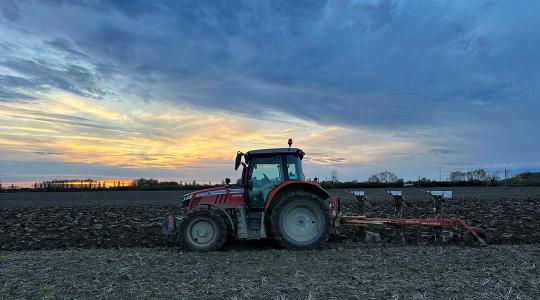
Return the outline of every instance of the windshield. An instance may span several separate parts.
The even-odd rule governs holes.
[[[301,159],[296,156],[290,155],[286,155],[287,167],[288,176],[290,180],[299,180],[303,181],[304,180],[304,176],[302,168]]]
[[[281,169],[281,157],[271,157],[267,158],[256,158],[252,160],[250,164],[251,170],[250,177],[255,186],[262,185],[272,182],[278,183],[283,181],[283,177]]]

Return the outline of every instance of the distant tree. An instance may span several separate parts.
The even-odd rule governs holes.
[[[402,179],[401,179],[392,172],[388,171],[383,171],[369,177],[367,182],[380,183],[396,183],[404,180]]]
[[[157,187],[159,183],[158,180],[154,179],[150,179],[140,178],[141,179],[137,179],[136,182],[135,186],[139,188],[150,188]],[[118,181],[118,188],[120,185],[120,181]]]
[[[474,171],[474,175],[476,180],[480,180],[482,181],[486,180],[487,176],[487,175],[484,169],[478,169]]]
[[[476,170],[461,172],[463,171],[451,171],[450,174],[450,181],[456,182],[459,181],[471,181],[475,180],[484,181],[488,181],[490,180],[487,175],[484,169],[476,169]]]
[[[464,174],[460,171],[454,170],[452,170],[449,177],[450,181],[456,182],[459,181],[463,181]]]
[[[338,176],[338,172],[334,167],[331,171],[330,181],[333,183],[337,183],[339,180]]]
[[[372,175],[368,178],[368,182],[373,183],[381,183],[381,181],[379,177],[375,174],[373,175]]]

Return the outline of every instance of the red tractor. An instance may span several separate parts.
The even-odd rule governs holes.
[[[442,206],[446,199],[452,196],[452,191],[429,191],[434,200],[436,217],[421,219],[403,219],[401,206],[404,201],[401,191],[389,191],[395,201],[396,209],[396,216],[392,218],[372,218],[364,216],[363,207],[357,215],[344,215],[340,209],[340,197],[331,198],[329,209],[323,203],[331,196],[315,181],[306,181],[302,169],[303,150],[291,148],[292,140],[289,140],[289,148],[254,150],[246,153],[238,152],[236,157],[235,170],[242,166],[242,176],[239,184],[231,185],[228,178],[225,186],[192,192],[183,196],[180,217],[174,217],[171,213],[162,224],[162,232],[168,240],[181,239],[186,248],[198,251],[209,251],[221,249],[228,239],[248,240],[273,238],[286,248],[298,249],[313,248],[325,241],[331,226],[374,226],[379,225],[395,227],[400,233],[403,227],[433,227],[439,232],[446,228],[460,228],[465,230],[463,238],[466,243],[486,244],[486,233],[479,228],[468,226],[463,219],[445,219],[442,215]],[[364,193],[356,190],[355,195],[359,201],[364,201]]]
[[[305,180],[302,168],[303,150],[290,147],[293,141],[289,140],[289,148],[254,150],[246,153],[238,152],[235,163],[235,170],[242,166],[241,182],[233,185],[228,178],[225,186],[207,189],[188,193],[182,198],[181,216],[176,218],[171,213],[163,223],[163,234],[170,239],[181,239],[183,245],[189,249],[199,251],[209,251],[221,249],[228,239],[248,240],[272,238],[277,240],[283,247],[297,249],[318,247],[326,238],[331,224],[328,210],[323,201],[329,198],[329,194],[315,182]]]

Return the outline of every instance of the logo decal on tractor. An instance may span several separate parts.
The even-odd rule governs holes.
[[[194,196],[196,197],[205,197],[210,196],[221,195],[226,194],[226,190],[218,190],[214,191],[211,191],[199,193]],[[229,192],[231,194],[240,194],[244,193],[244,189],[242,188],[239,188],[235,189],[230,189]]]

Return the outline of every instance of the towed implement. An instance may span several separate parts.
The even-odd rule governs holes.
[[[463,241],[468,244],[486,245],[487,244],[485,231],[478,227],[469,226],[463,219],[458,218],[448,219],[443,217],[443,210],[444,204],[447,200],[452,198],[452,191],[426,191],[431,195],[434,205],[433,209],[435,216],[430,218],[414,219],[402,218],[403,212],[403,205],[405,201],[403,197],[402,191],[386,191],[393,199],[395,211],[395,217],[391,218],[372,218],[364,216],[365,203],[368,201],[364,191],[352,191],[358,201],[359,215],[346,215],[342,214],[341,209],[340,198],[336,197],[332,198],[330,206],[331,216],[333,226],[342,226],[346,225],[353,226],[367,226],[374,225],[394,227],[404,242],[403,228],[408,227],[414,227],[431,228],[435,229],[435,239],[440,241],[443,240],[443,229],[455,228],[464,229]]]
[[[317,247],[325,241],[332,226],[378,224],[400,226],[408,225],[406,219],[377,219],[360,216],[345,216],[341,214],[339,198],[332,198],[329,207],[325,203],[331,196],[315,181],[305,180],[301,162],[305,154],[301,149],[291,148],[293,140],[289,139],[288,148],[254,150],[244,153],[238,151],[235,162],[235,171],[242,167],[242,174],[238,184],[231,184],[229,179],[225,180],[225,186],[196,191],[183,195],[180,216],[174,216],[171,212],[162,223],[162,233],[169,241],[181,241],[182,245],[191,250],[204,252],[221,249],[228,240],[243,240],[276,239],[282,247],[293,249],[304,249]],[[437,224],[444,227],[453,224],[467,224],[446,220],[440,219]],[[472,227],[468,230],[475,237],[483,241]]]

